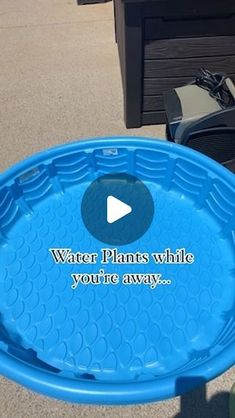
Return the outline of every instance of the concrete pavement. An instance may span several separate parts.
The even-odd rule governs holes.
[[[122,92],[117,50],[114,40],[113,10],[112,3],[84,6],[77,7],[75,0],[1,0],[0,5],[0,127],[0,142],[1,148],[0,171],[31,154],[42,149],[79,138],[108,135],[136,135],[164,137],[164,126],[151,126],[127,131],[123,121]],[[199,390],[195,396],[185,397],[180,408],[180,399],[150,405],[122,408],[113,408],[70,405],[35,394],[3,378],[0,379],[0,418],[83,417],[132,418],[136,417],[169,418],[177,417],[186,418],[227,418],[227,394],[234,380],[234,374],[231,370],[206,386],[208,401],[213,398],[209,408],[205,406],[205,394]]]

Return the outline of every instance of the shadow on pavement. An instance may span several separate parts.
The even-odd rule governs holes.
[[[205,379],[199,378],[188,377],[178,379],[176,387],[177,394],[183,392],[190,391],[181,397],[181,411],[176,415],[172,418],[229,418],[229,392],[220,392],[215,395],[209,400],[207,400],[206,395],[206,386]],[[193,388],[197,386],[197,389],[193,389]]]

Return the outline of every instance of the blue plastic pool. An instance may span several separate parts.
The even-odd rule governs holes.
[[[71,402],[107,404],[122,404],[155,401],[175,396],[217,376],[234,364],[235,356],[235,176],[217,163],[202,155],[189,149],[162,141],[139,138],[104,138],[72,143],[42,152],[16,165],[0,176],[0,373],[5,376],[36,391]],[[49,251],[50,248],[67,248],[83,252],[99,252],[104,245],[89,234],[81,218],[81,200],[90,183],[98,177],[110,173],[128,173],[142,180],[152,195],[155,207],[155,214],[151,226],[138,241],[118,248],[118,252],[127,253],[146,252],[151,253],[172,249],[185,248],[196,256],[192,265],[156,264],[151,260],[148,265],[108,265],[108,271],[123,274],[127,271],[135,273],[157,272],[172,279],[171,285],[152,288],[145,285],[80,285],[73,290],[70,278],[72,273],[98,271],[103,265],[55,264]]]

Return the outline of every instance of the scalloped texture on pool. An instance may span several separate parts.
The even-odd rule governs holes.
[[[50,372],[73,379],[91,380],[111,383],[153,381],[168,377],[174,379],[181,374],[203,364],[221,354],[226,347],[234,346],[235,332],[235,251],[234,232],[235,206],[234,178],[226,172],[216,164],[213,172],[213,162],[192,152],[181,154],[180,147],[169,146],[159,142],[139,140],[135,142],[114,139],[93,147],[91,142],[69,146],[39,158],[38,165],[25,169],[24,164],[0,186],[0,310],[1,314],[0,347],[2,351]],[[122,252],[159,252],[171,247],[172,251],[184,247],[195,255],[195,263],[191,265],[156,265],[151,261],[146,265],[100,265],[55,265],[49,251],[50,247],[61,247],[83,252],[98,252],[104,245],[90,236],[81,219],[81,199],[90,182],[100,175],[115,172],[127,172],[140,178],[149,188],[155,204],[155,216],[151,227],[141,239],[134,243],[118,248]],[[129,272],[154,272],[172,280],[171,286],[159,286],[153,290],[144,285],[88,286],[79,285],[75,291],[71,287],[71,273],[96,273],[102,267],[109,273],[118,271],[119,275]]]

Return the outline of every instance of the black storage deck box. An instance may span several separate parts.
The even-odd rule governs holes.
[[[115,14],[116,38],[118,45],[124,95],[124,110],[126,126],[132,128],[148,124],[158,124],[166,122],[163,98],[163,92],[175,87],[182,86],[196,76],[199,68],[204,67],[213,72],[224,72],[235,79],[235,0],[148,0],[114,0]]]

